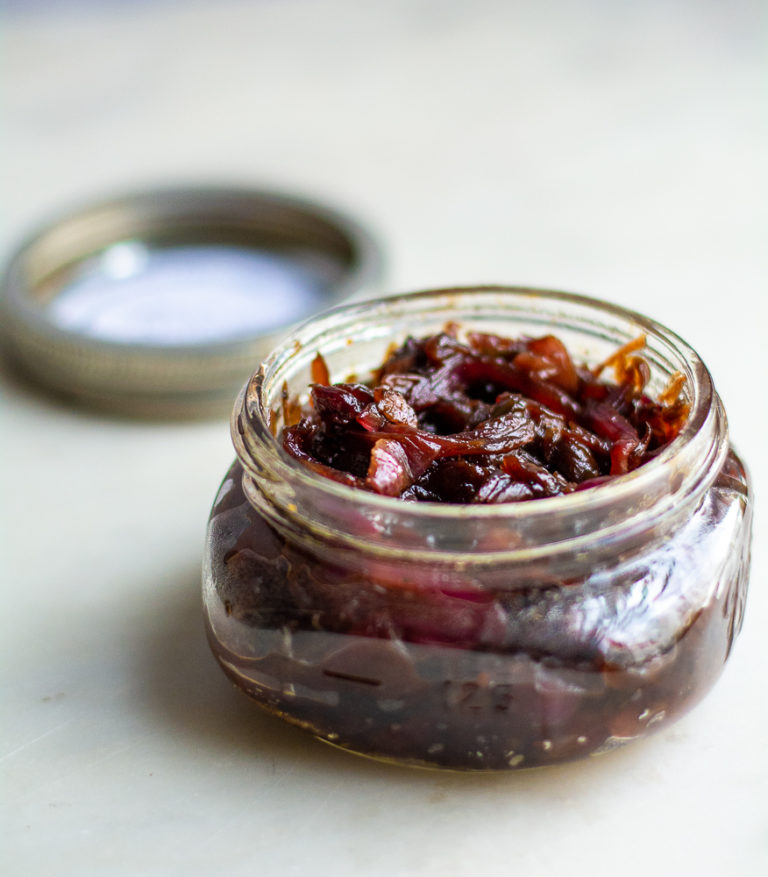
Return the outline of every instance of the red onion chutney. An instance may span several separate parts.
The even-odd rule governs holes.
[[[411,295],[337,310],[307,325],[275,351],[242,392],[232,419],[237,456],[212,509],[203,585],[210,645],[226,674],[265,708],[337,746],[374,757],[433,767],[486,770],[532,767],[601,753],[668,724],[695,703],[715,682],[740,627],[747,586],[751,513],[747,473],[729,445],[725,417],[707,371],[687,344],[651,320],[581,296],[516,289],[469,289]]]

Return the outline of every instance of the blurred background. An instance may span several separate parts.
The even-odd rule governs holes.
[[[676,329],[698,348],[717,376],[721,360],[755,353],[726,338],[712,313],[728,301],[730,320],[738,317],[765,267],[766,191],[764,98],[766,9],[761,0],[682,0],[543,2],[399,0],[361,3],[327,0],[6,0],[3,246],[57,208],[126,188],[174,182],[224,181],[282,188],[340,204],[373,227],[387,251],[386,291],[481,282],[528,284],[582,291],[639,309]],[[750,357],[751,371],[765,366]]]
[[[387,255],[382,292],[485,282],[551,287],[586,293],[645,312],[683,335],[708,363],[729,413],[732,434],[763,490],[768,484],[764,460],[768,418],[764,404],[767,258],[766,5],[762,0],[538,0],[366,0],[5,0],[3,8],[3,197],[0,249],[6,253],[28,228],[67,206],[135,187],[216,181],[283,189],[343,207],[374,230]],[[298,860],[232,836],[253,831],[243,812],[260,806],[242,786],[266,788],[285,821],[310,819],[318,850],[335,857],[335,874],[359,873],[372,850],[381,857],[369,873],[462,873],[461,861],[506,874],[491,841],[501,826],[520,842],[504,861],[534,875],[567,862],[575,874],[611,831],[614,844],[637,842],[630,825],[643,824],[650,851],[623,871],[640,874],[650,858],[708,873],[764,874],[768,851],[765,803],[757,795],[768,774],[762,739],[768,717],[753,678],[767,667],[759,635],[768,604],[760,589],[767,567],[759,536],[745,632],[723,684],[683,727],[687,747],[660,739],[605,770],[568,769],[553,779],[523,779],[503,798],[482,780],[423,779],[323,752],[306,756],[304,738],[274,727],[229,692],[206,652],[198,620],[197,575],[207,508],[232,454],[225,422],[162,424],[116,421],[50,401],[4,376],[4,484],[12,604],[2,624],[12,717],[7,727],[12,873],[45,874],[45,853],[55,850],[65,872],[77,873],[87,850],[96,873],[134,873],[125,861],[146,873],[203,873],[215,860],[239,874],[256,849],[287,873],[302,873]],[[224,823],[231,828],[227,851],[202,837]],[[409,857],[385,845],[382,830],[414,844]],[[561,839],[550,842],[544,826],[555,818]],[[484,824],[469,822],[465,805],[478,808]],[[264,749],[258,758],[247,743],[256,736]],[[118,787],[122,803],[104,811]],[[353,823],[344,843],[336,829]],[[601,813],[599,833],[587,813]]]
[[[685,314],[687,334],[697,333],[696,303],[721,301],[724,292],[750,285],[765,225],[763,114],[765,3],[698,0],[539,2],[400,0],[359,3],[335,0],[6,0],[5,51],[5,243],[56,205],[136,184],[219,179],[270,184],[338,202],[375,224],[390,253],[390,289],[491,280],[537,284],[579,290],[634,304],[666,320],[663,304],[678,299],[668,318]]]

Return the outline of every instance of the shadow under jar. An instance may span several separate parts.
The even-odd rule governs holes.
[[[427,292],[336,309],[303,326],[274,351],[241,392],[231,421],[237,459],[224,479],[210,517],[204,577],[204,601],[210,645],[225,673],[263,707],[336,746],[374,757],[422,766],[483,770],[540,766],[604,752],[666,725],[696,703],[717,679],[741,624],[748,579],[751,508],[747,473],[729,445],[726,417],[708,372],[694,351],[672,332],[638,314],[580,296],[528,289],[479,288]],[[676,370],[683,374],[690,415],[679,436],[650,462],[603,485],[562,496],[498,505],[446,505],[408,502],[346,487],[305,469],[282,453],[279,442],[284,392],[306,399],[312,360],[321,352],[335,381],[365,376],[381,364],[391,343],[440,331],[449,320],[466,330],[510,336],[556,334],[575,357],[593,365],[642,332],[647,336],[644,354],[652,371],[649,392],[656,397]]]

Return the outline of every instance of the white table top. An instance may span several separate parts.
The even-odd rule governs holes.
[[[283,187],[347,206],[375,227],[388,250],[387,291],[491,281],[580,290],[644,311],[682,334],[707,361],[728,410],[733,438],[752,469],[757,496],[768,495],[766,378],[766,139],[760,112],[765,76],[763,4],[754,2],[555,3],[301,0],[246,2],[17,0],[6,4],[4,249],[40,218],[70,202],[141,184],[221,180]],[[145,424],[104,418],[49,400],[2,375],[2,481],[4,525],[2,643],[2,831],[0,871],[12,875],[320,874],[325,875],[763,875],[768,873],[768,674],[765,514],[757,508],[752,586],[743,633],[718,687],[688,717],[646,742],[586,763],[512,775],[458,775],[387,767],[335,751],[259,712],[224,679],[207,650],[200,619],[199,568],[207,510],[232,454],[226,422]]]

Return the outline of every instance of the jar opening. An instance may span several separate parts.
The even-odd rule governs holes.
[[[621,550],[659,534],[698,502],[717,474],[727,449],[725,418],[708,372],[696,353],[673,332],[641,315],[585,296],[527,288],[487,287],[429,291],[335,309],[299,328],[272,353],[243,389],[233,415],[233,440],[246,474],[248,497],[270,521],[281,527],[285,519],[300,522],[315,540],[384,556],[420,552],[431,563],[455,563],[463,554],[471,555],[474,562],[496,563],[503,560],[585,554],[595,561],[602,552]],[[327,361],[334,381],[365,375],[379,364],[386,349],[409,335],[418,336],[439,330],[450,320],[462,329],[511,335],[555,333],[577,357],[591,365],[639,334],[647,336],[644,354],[651,369],[650,393],[657,395],[675,371],[683,373],[690,414],[679,436],[653,460],[607,484],[562,496],[496,505],[444,505],[433,503],[410,503],[340,485],[302,467],[282,453],[276,435],[282,425],[279,402],[286,387],[289,394],[303,395],[310,381],[311,362],[319,351]]]

